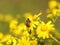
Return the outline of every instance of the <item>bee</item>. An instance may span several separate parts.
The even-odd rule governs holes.
[[[30,27],[30,24],[31,20],[30,22],[29,18],[25,20],[25,25],[28,27]]]

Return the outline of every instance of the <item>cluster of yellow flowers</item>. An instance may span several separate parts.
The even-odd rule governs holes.
[[[52,20],[54,23],[59,16],[60,18],[60,2],[55,1],[57,0],[52,0],[51,2],[50,0],[48,4],[49,8],[47,11],[48,15],[47,16],[47,18],[53,19]]]
[[[18,22],[18,19],[22,16],[17,15],[14,19],[12,15],[5,15],[5,16],[1,14],[0,15],[0,21],[4,21],[9,23],[9,32],[12,34],[4,34],[0,32],[0,45],[40,45],[42,44],[38,42],[40,42],[40,39],[44,39],[43,40],[52,38],[56,40],[54,41],[60,42],[58,40],[53,37],[54,32],[55,34],[56,28],[55,29],[54,25],[53,21],[55,21],[56,17],[60,16],[60,10],[59,12],[60,6],[59,2],[58,4],[55,0],[53,1],[54,0],[50,1],[49,1],[48,5],[49,3],[49,10],[47,10],[48,12],[47,18],[50,18],[50,20],[49,20],[46,22],[45,22],[42,20],[41,19],[42,13],[40,12],[39,14],[33,15],[30,13],[25,13],[24,15],[25,21],[21,23]],[[55,7],[58,6],[58,9]],[[51,21],[51,19],[52,19],[52,20]],[[44,44],[44,43],[43,42],[43,44]]]

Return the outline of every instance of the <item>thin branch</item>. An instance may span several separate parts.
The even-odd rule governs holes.
[[[51,35],[49,36],[55,41],[60,44],[60,41],[56,39],[56,38]]]

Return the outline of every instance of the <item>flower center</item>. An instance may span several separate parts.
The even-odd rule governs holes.
[[[42,25],[44,26],[41,26],[41,31],[46,31],[47,30],[47,26],[46,25]]]

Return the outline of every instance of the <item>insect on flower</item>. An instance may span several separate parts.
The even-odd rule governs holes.
[[[30,22],[31,22],[28,17],[25,21],[25,25],[28,27],[30,27]]]

